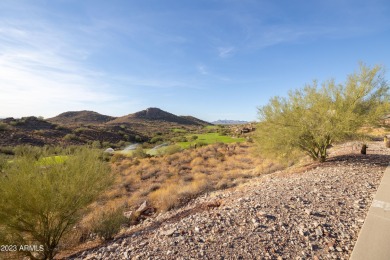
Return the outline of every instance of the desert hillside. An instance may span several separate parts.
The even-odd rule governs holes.
[[[123,147],[131,143],[148,141],[157,135],[166,134],[164,141],[167,142],[173,137],[177,137],[181,133],[172,133],[172,129],[179,128],[185,131],[190,131],[199,132],[199,130],[212,124],[192,116],[178,116],[162,110],[158,108],[149,108],[121,117],[116,117],[105,115],[92,111],[68,111],[51,118],[45,119],[33,116],[20,118],[10,118],[0,119],[0,146],[33,145],[33,146],[56,145],[78,145],[91,144],[94,142],[100,142],[105,148],[112,147],[116,148]]]
[[[52,118],[47,119],[47,121],[54,123],[63,125],[72,124],[101,124],[115,119],[115,117],[104,115],[101,114],[93,111],[88,111],[85,110],[81,111],[70,111],[62,113]]]
[[[332,149],[331,156],[327,162],[320,164],[312,164],[299,169],[281,171],[260,176],[234,188],[209,193],[197,198],[184,207],[161,214],[156,214],[146,218],[143,223],[126,229],[112,241],[94,247],[67,257],[70,259],[224,259],[233,256],[239,259],[348,259],[353,249],[355,242],[383,173],[390,159],[390,151],[380,142],[370,142],[368,146],[368,155],[360,155],[352,142]]]
[[[210,124],[206,122],[193,117],[181,117],[168,112],[162,110],[158,108],[147,108],[147,109],[131,114],[121,117],[115,119],[109,122],[109,124],[130,124],[138,122],[141,120],[146,121],[150,121],[155,123],[155,121],[168,122],[185,125],[206,125]]]

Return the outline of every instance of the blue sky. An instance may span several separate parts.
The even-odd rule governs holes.
[[[178,115],[191,115],[210,121],[220,119],[257,120],[257,107],[266,104],[270,97],[277,95],[283,96],[291,89],[299,88],[315,79],[322,81],[332,78],[341,83],[348,75],[356,70],[360,60],[369,65],[381,64],[388,69],[390,64],[390,2],[386,0],[329,0],[325,1],[275,0],[116,0],[109,1],[89,0],[52,0],[42,1],[0,0],[0,117],[9,116],[17,117],[33,115],[51,117],[65,111],[90,110],[109,115],[121,116],[150,107],[157,107]]]

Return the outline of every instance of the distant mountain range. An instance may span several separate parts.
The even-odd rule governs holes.
[[[249,123],[248,121],[234,120],[216,120],[218,121],[213,121],[212,124],[219,125],[232,125],[245,124]]]

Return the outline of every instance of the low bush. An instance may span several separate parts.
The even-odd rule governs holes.
[[[123,208],[119,207],[118,209],[112,209],[107,212],[104,212],[99,215],[95,220],[95,224],[93,228],[93,232],[95,233],[101,238],[105,240],[109,240],[113,239],[115,235],[119,232],[122,226],[126,224],[128,220],[123,214]]]
[[[150,140],[151,141],[149,142],[154,144],[158,142],[162,142],[163,140],[164,139],[160,136],[156,136],[154,137]]]
[[[110,162],[115,163],[125,159],[126,158],[127,158],[124,154],[118,153],[116,153],[111,156],[110,157]]]
[[[39,259],[53,259],[57,252],[57,247],[64,235],[72,230],[73,226],[80,220],[88,205],[96,199],[112,182],[112,177],[109,173],[110,169],[108,165],[98,160],[98,153],[84,148],[76,148],[73,154],[68,151],[68,158],[62,163],[44,165],[36,158],[27,154],[19,154],[14,158],[12,163],[7,165],[0,177],[0,234],[0,240],[6,240],[23,245],[37,243],[44,246],[44,251],[39,252]],[[38,258],[29,252],[23,252],[34,259]],[[47,154],[42,150],[41,156],[47,158]]]
[[[142,158],[146,158],[150,156],[144,151],[144,150],[142,146],[139,146],[133,151],[132,156],[133,157]]]
[[[5,122],[0,122],[0,131],[5,131],[9,129],[9,128],[8,124],[4,123]]]
[[[100,141],[98,140],[94,140],[96,141],[93,141],[91,145],[93,149],[94,148],[98,149],[102,148],[102,145]]]
[[[13,151],[14,151],[15,155],[19,157],[27,157],[37,159],[42,155],[43,151],[43,150],[38,147],[33,146],[29,145],[19,145],[15,147]]]
[[[15,153],[13,148],[8,146],[9,147],[0,147],[0,154],[10,155],[14,155]]]
[[[55,125],[54,129],[57,130],[66,130],[67,128],[61,125]]]
[[[62,138],[66,141],[76,141],[80,139],[74,134],[68,134],[66,135]]]
[[[179,145],[169,145],[171,146],[167,146],[165,149],[161,149],[161,153],[159,150],[158,155],[171,155],[179,152],[183,150],[182,149]]]
[[[88,130],[89,129],[84,127],[80,127],[74,130],[75,133],[80,133],[84,132]]]
[[[197,141],[196,143],[197,147],[207,146],[208,144],[206,142],[202,141]]]

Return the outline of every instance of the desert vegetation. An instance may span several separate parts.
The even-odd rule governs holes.
[[[259,108],[260,122],[256,125],[233,127],[208,124],[190,117],[181,117],[153,108],[113,120],[109,117],[92,114],[103,122],[87,124],[81,123],[90,112],[64,114],[56,119],[47,121],[33,117],[18,119],[7,119],[0,123],[0,137],[12,134],[18,141],[37,144],[32,138],[40,141],[39,145],[47,138],[59,141],[60,147],[49,145],[38,146],[18,145],[0,146],[0,243],[10,243],[42,245],[44,250],[34,253],[24,252],[31,257],[39,259],[53,259],[60,249],[75,247],[88,240],[100,241],[112,239],[125,228],[141,222],[151,215],[181,207],[202,194],[217,190],[228,189],[261,175],[274,172],[310,158],[321,162],[326,160],[329,148],[334,144],[350,140],[364,141],[369,135],[383,136],[389,129],[376,127],[390,107],[387,82],[383,79],[383,70],[380,66],[368,67],[362,64],[359,71],[349,76],[344,84],[337,85],[332,79],[319,86],[316,81],[300,90],[291,91],[286,98],[273,97],[267,105]],[[148,128],[146,134],[134,131],[129,122]],[[50,122],[62,122],[61,120],[77,124],[61,127]],[[120,151],[131,143],[136,149]],[[102,153],[106,148],[116,148],[108,152]]]
[[[230,188],[260,174],[277,170],[281,166],[252,155],[249,151],[250,147],[241,139],[224,136],[205,128],[199,133],[180,128],[171,131],[178,142],[155,150],[154,154],[145,152],[144,145],[149,146],[150,142],[140,146],[129,155],[118,153],[112,155],[101,152],[110,144],[96,140],[87,146],[70,146],[66,148],[50,146],[41,147],[26,145],[2,147],[0,151],[1,191],[0,207],[1,211],[0,220],[2,242],[34,243],[45,247],[42,252],[30,254],[32,258],[52,259],[62,247],[73,247],[89,238],[111,239],[124,227],[137,223],[145,217],[138,212],[123,217],[125,212],[134,211],[145,201],[152,213],[167,211],[185,204],[199,195],[213,190]],[[17,197],[20,190],[27,191],[21,196]],[[112,180],[114,185],[104,192]],[[180,145],[181,141],[186,141],[189,145]],[[11,208],[9,201],[15,202]],[[111,171],[107,168],[111,163]]]
[[[259,159],[251,156],[247,153],[249,146],[242,144],[237,144],[229,145],[220,143],[213,145],[207,146],[197,149],[191,149],[176,153],[155,158],[148,158],[141,160],[137,158],[125,159],[116,165],[115,170],[120,177],[119,182],[121,186],[122,195],[129,194],[125,187],[131,187],[135,192],[130,192],[131,196],[130,201],[134,201],[137,203],[129,203],[137,205],[144,200],[149,200],[152,205],[158,210],[165,211],[180,204],[180,200],[174,198],[177,193],[176,198],[180,197],[179,193],[183,195],[181,201],[190,198],[198,193],[222,187],[227,187],[235,185],[235,181],[241,177],[247,177],[254,176],[261,173],[261,169],[257,172],[253,171],[251,163],[257,162],[258,166]],[[140,191],[142,194],[137,194],[136,190]],[[252,171],[246,171],[251,168]]]
[[[260,175],[282,169],[283,166],[272,161],[261,158],[251,152],[251,146],[247,143],[235,143],[231,144],[218,143],[201,147],[183,150],[171,154],[167,153],[154,157],[147,156],[139,157],[127,157],[121,156],[115,160],[112,166],[112,171],[115,177],[115,184],[90,206],[91,212],[83,217],[79,227],[84,232],[80,236],[93,233],[104,239],[108,239],[112,237],[123,227],[135,224],[145,217],[135,210],[142,204],[146,203],[149,213],[164,212],[184,205],[201,194],[215,190],[230,188]],[[127,218],[123,218],[123,212],[127,212]],[[139,153],[144,150],[138,149]]]
[[[0,242],[4,245],[35,245],[41,249],[36,252],[15,250],[21,253],[26,254],[33,259],[53,259],[58,251],[58,245],[66,234],[72,231],[72,229],[85,213],[85,208],[99,196],[112,182],[112,177],[109,173],[109,166],[99,158],[101,153],[84,148],[76,148],[63,151],[63,156],[51,156],[45,151],[41,149],[24,147],[24,149],[19,148],[13,160],[2,164],[0,175]]]
[[[316,81],[300,90],[290,91],[287,98],[273,97],[268,104],[259,109],[260,122],[258,125],[256,139],[259,151],[262,155],[285,160],[289,160],[303,152],[315,160],[323,162],[327,157],[327,149],[334,143],[356,138],[360,134],[359,130],[364,126],[369,126],[378,124],[386,113],[388,113],[390,107],[388,90],[389,86],[383,77],[383,69],[379,66],[369,67],[361,63],[359,72],[350,75],[344,84],[337,85],[332,79],[323,83],[320,88]]]

